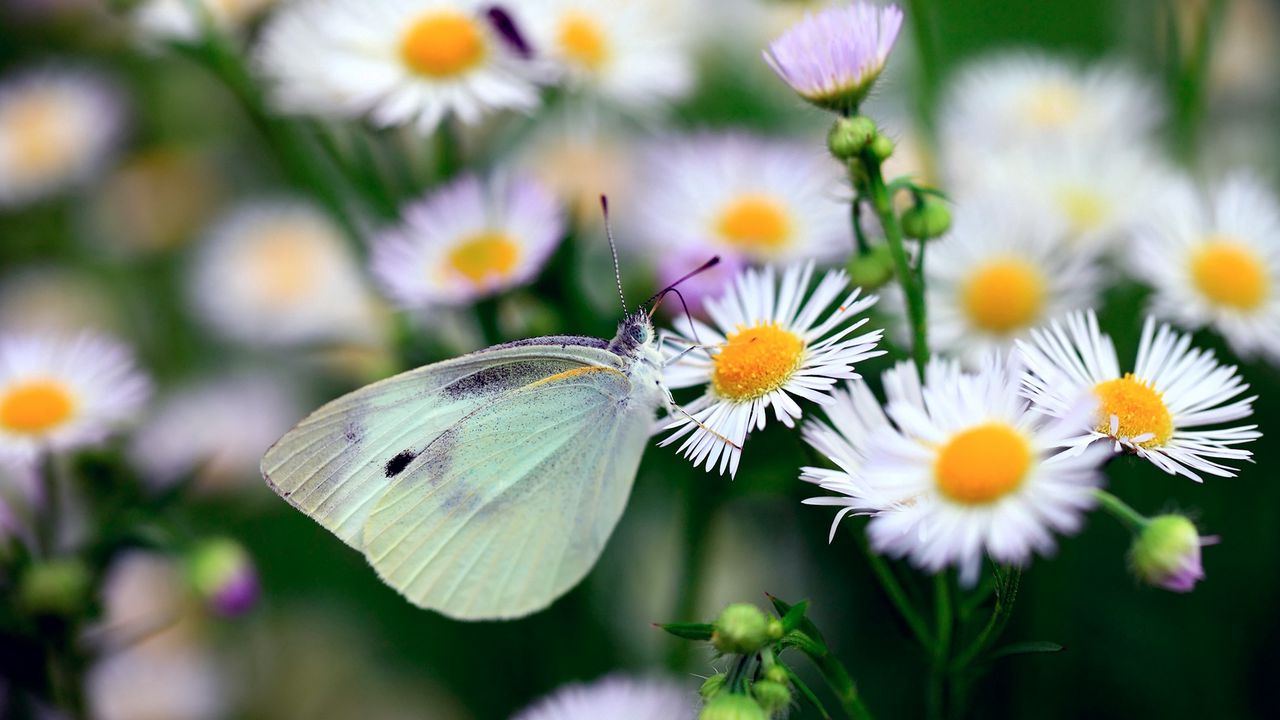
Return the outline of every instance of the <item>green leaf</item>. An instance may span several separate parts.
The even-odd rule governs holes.
[[[780,661],[776,663],[785,670],[792,685],[799,690],[806,699],[820,714],[822,720],[832,720],[830,715],[814,692],[809,688],[791,668]]]
[[[1055,653],[1064,650],[1063,646],[1057,643],[1045,641],[1029,641],[1009,644],[994,650],[988,654],[987,660],[992,661],[1006,657],[1026,654]]]
[[[805,614],[809,603],[805,600],[796,604],[784,613],[781,622],[782,622],[784,634],[793,630],[797,629],[806,618]]]
[[[669,624],[656,624],[657,627],[677,637],[689,640],[698,641],[710,641],[715,626],[705,623],[671,623]]]
[[[808,607],[808,601],[803,601],[794,605],[767,593],[767,597],[773,605],[774,609],[784,618],[784,629],[788,634],[793,630],[798,630],[819,644],[825,647],[825,641],[819,629],[804,613]],[[793,608],[800,608],[800,618],[795,621],[795,627],[786,626],[786,617],[792,612]]]

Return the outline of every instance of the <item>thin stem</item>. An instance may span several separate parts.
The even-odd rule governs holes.
[[[917,641],[925,648],[933,647],[933,639],[925,621],[907,595],[903,587],[884,558],[873,551],[863,533],[855,531],[859,545],[863,550],[873,571],[886,594],[894,605]]]
[[[953,627],[953,616],[950,585],[947,573],[941,572],[934,576],[934,585],[936,633],[932,656],[928,700],[930,718],[942,718],[945,714],[946,690],[950,649]]]
[[[1149,522],[1147,518],[1138,512],[1118,497],[1107,491],[1096,487],[1093,492],[1101,508],[1116,518],[1123,524],[1133,530],[1138,531],[1145,527]]]
[[[456,126],[451,118],[445,117],[439,124],[434,134],[435,167],[435,179],[437,183],[446,183],[456,175],[460,166],[461,154],[459,144],[459,139]]]
[[[1170,49],[1172,66],[1177,68],[1173,81],[1173,90],[1175,105],[1175,151],[1183,161],[1189,164],[1194,160],[1206,104],[1205,99],[1209,67],[1219,28],[1226,8],[1226,0],[1210,0],[1198,17],[1199,22],[1190,52],[1184,54],[1178,44],[1177,9],[1174,3],[1168,3],[1171,45]]]
[[[709,484],[695,478],[685,485],[688,495],[684,504],[686,514],[684,526],[684,554],[685,560],[676,592],[674,616],[679,621],[692,620],[698,611],[702,592],[702,581],[705,574],[708,541],[716,509],[715,497],[710,491]],[[679,643],[673,646],[668,661],[669,666],[676,670],[683,670],[687,665],[690,657],[691,643]]]
[[[858,257],[865,256],[869,253],[870,245],[861,222],[862,206],[860,200],[855,198],[851,203],[851,223],[855,239],[855,250]]]
[[[828,685],[838,698],[847,716],[856,720],[869,720],[873,717],[863,701],[850,674],[836,656],[824,645],[818,643],[802,633],[794,633],[788,636],[792,645],[806,654],[820,671]]]
[[[892,203],[892,198],[884,181],[879,161],[868,152],[864,152],[863,161],[867,170],[867,190],[873,207],[882,225],[895,267],[896,273],[906,298],[909,319],[912,331],[912,354],[919,371],[923,372],[929,356],[926,309],[923,284],[915,269],[910,264],[898,218]]]
[[[932,3],[927,0],[908,0],[909,22],[913,30],[919,69],[919,79],[916,96],[918,120],[927,138],[932,139],[935,117],[935,105],[941,77]]]
[[[980,633],[969,646],[955,657],[952,663],[953,672],[962,672],[983,651],[1000,636],[1011,615],[1020,581],[1021,569],[1013,568],[1006,571],[1006,578],[1002,590],[997,592],[992,613]]]

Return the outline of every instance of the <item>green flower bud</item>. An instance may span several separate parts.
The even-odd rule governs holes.
[[[726,654],[749,654],[757,651],[769,642],[768,619],[763,612],[753,605],[745,603],[731,604],[724,609],[714,624],[715,629],[712,636],[712,643],[719,652]]]
[[[766,669],[765,678],[770,681],[785,684],[789,684],[790,679],[786,670],[781,665],[775,664]]]
[[[752,686],[752,692],[762,709],[771,715],[777,713],[791,704],[792,700],[792,692],[787,684],[765,680],[756,682]]]
[[[259,579],[251,558],[246,550],[236,541],[228,538],[213,538],[202,542],[194,548],[187,559],[188,576],[192,585],[217,613],[227,616],[240,615],[254,606],[260,594]]]
[[[828,134],[828,148],[834,157],[843,160],[849,160],[861,152],[876,135],[877,129],[874,122],[865,116],[856,116],[837,119]]]
[[[883,243],[872,247],[868,253],[853,257],[847,265],[851,283],[866,290],[870,290],[881,287],[893,279],[895,270],[891,253],[889,247]]]
[[[768,715],[750,696],[728,693],[721,693],[704,706],[698,716],[698,720],[768,720]]]
[[[1213,542],[1216,538],[1201,538],[1193,522],[1182,515],[1171,514],[1153,517],[1135,539],[1130,551],[1130,560],[1135,574],[1145,583],[1176,592],[1189,592],[1204,575],[1201,563],[1201,546]]]
[[[883,134],[878,133],[869,145],[872,155],[882,162],[886,160],[893,154],[895,147],[893,141]]]
[[[50,615],[72,615],[82,610],[88,601],[92,580],[90,571],[83,562],[75,558],[63,558],[33,565],[23,576],[19,590],[19,596],[22,606],[32,613]]]
[[[700,695],[704,701],[710,700],[717,695],[724,686],[727,677],[725,673],[718,673],[709,677],[704,681],[699,690]]]
[[[943,202],[927,199],[912,207],[903,213],[901,220],[902,231],[906,237],[924,240],[940,237],[947,232],[951,224],[951,214],[948,207]]]

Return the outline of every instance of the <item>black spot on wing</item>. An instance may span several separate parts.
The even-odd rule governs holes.
[[[404,471],[417,455],[410,449],[401,452],[388,461],[385,466],[385,477],[392,478]]]
[[[532,362],[515,361],[482,369],[458,379],[443,388],[444,395],[452,400],[461,397],[470,397],[508,389],[531,382],[542,377],[546,372],[545,362],[541,368]]]

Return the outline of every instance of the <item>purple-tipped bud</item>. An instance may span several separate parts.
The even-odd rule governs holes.
[[[1135,574],[1145,583],[1175,592],[1190,592],[1204,576],[1201,560],[1201,547],[1216,542],[1215,537],[1201,537],[1192,521],[1181,515],[1171,514],[1153,517],[1135,539],[1130,556]]]
[[[236,616],[245,613],[255,605],[260,594],[260,587],[257,572],[251,557],[239,542],[226,538],[217,538],[202,542],[188,557],[188,573],[193,586],[216,613],[226,616]]]

